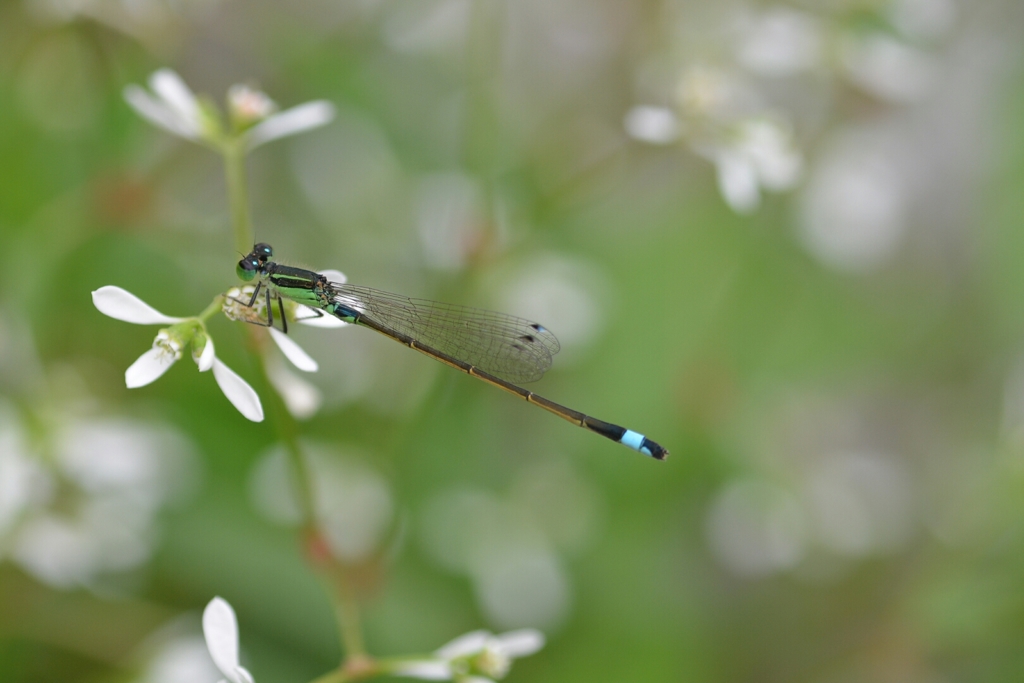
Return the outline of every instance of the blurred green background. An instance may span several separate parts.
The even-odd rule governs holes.
[[[187,359],[150,387],[126,390],[122,373],[151,343],[157,329],[115,322],[92,307],[90,291],[120,285],[169,315],[193,315],[238,281],[220,159],[145,123],[122,100],[122,89],[170,66],[195,90],[219,101],[234,82],[259,86],[283,108],[322,97],[339,108],[331,125],[257,149],[248,164],[255,231],[287,263],[344,270],[351,283],[535,317],[559,335],[564,348],[535,392],[650,435],[673,453],[665,464],[645,459],[363,329],[294,331],[322,370],[303,378],[320,408],[302,422],[302,437],[326,464],[338,492],[339,545],[363,575],[367,644],[374,655],[426,652],[471,629],[541,628],[550,639],[543,652],[515,664],[511,681],[1019,681],[1024,667],[1024,87],[1021,48],[1024,14],[1017,0],[902,0],[759,3],[610,0],[299,0],[291,3],[200,0],[25,0],[0,3],[0,680],[7,682],[207,680],[189,670],[203,604],[220,594],[238,611],[245,662],[259,683],[309,680],[335,666],[341,654],[329,600],[306,563],[295,531],[282,523],[274,422],[248,423]],[[210,326],[220,357],[263,395],[241,325],[218,317]],[[767,138],[744,139],[747,123],[772,122]]]

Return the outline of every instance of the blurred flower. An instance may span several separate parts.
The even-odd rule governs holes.
[[[922,50],[907,44],[892,36],[877,31],[862,35],[850,35],[841,42],[840,57],[850,79],[865,91],[877,97],[899,103],[916,102],[932,92],[940,74],[939,67],[933,58]]]
[[[396,675],[418,678],[426,680],[446,680],[453,679],[461,683],[487,683],[504,678],[508,673],[514,659],[532,655],[544,647],[545,639],[541,632],[533,629],[521,629],[496,636],[485,630],[473,631],[457,638],[435,651],[436,658],[408,662],[391,672]]]
[[[334,117],[334,106],[325,100],[312,101],[275,114],[276,104],[263,93],[241,85],[232,86],[228,93],[229,114],[236,128],[231,136],[227,136],[214,106],[201,104],[192,91],[176,73],[169,69],[160,69],[151,75],[149,82],[152,93],[134,84],[126,86],[124,93],[125,100],[143,117],[155,125],[183,138],[208,144],[218,148],[235,137],[241,139],[245,148],[251,150],[269,141],[307,131],[328,124]]]
[[[214,123],[206,120],[197,100],[192,92],[176,72],[165,68],[155,72],[150,76],[149,83],[152,94],[136,84],[127,85],[124,90],[124,98],[136,111],[142,117],[171,133],[190,140],[198,140],[207,133],[207,128]]]
[[[417,229],[426,263],[440,270],[457,271],[463,268],[469,260],[486,248],[487,232],[485,228],[489,219],[485,209],[480,184],[473,177],[457,172],[431,174],[421,181],[416,202],[416,217]]]
[[[804,513],[795,497],[780,488],[765,483],[753,481],[732,482],[717,495],[711,507],[706,528],[709,544],[717,560],[737,575],[751,578],[768,575],[794,566],[804,557],[806,538]]]
[[[30,428],[6,404],[0,403],[0,549],[23,569],[46,584],[60,588],[94,584],[107,575],[136,568],[150,557],[155,543],[155,518],[159,510],[187,486],[190,471],[190,449],[178,434],[162,426],[113,418],[83,417],[60,410],[47,412],[41,421],[49,427],[39,437],[38,422]],[[28,434],[35,433],[37,438],[29,441]]]
[[[768,76],[786,76],[812,68],[820,63],[823,55],[823,41],[822,28],[818,20],[807,13],[784,7],[772,7],[758,14],[744,13],[739,21],[740,43],[737,48],[737,60],[748,70]]]
[[[941,37],[950,31],[956,20],[958,11],[955,0],[893,0],[886,8],[886,14],[894,26],[904,35],[913,40],[933,40]]]
[[[196,318],[174,318],[164,315],[125,290],[114,286],[106,286],[92,292],[94,304],[100,312],[116,319],[135,324],[155,324],[172,323],[171,327],[160,330],[151,349],[147,351],[126,370],[125,376],[127,388],[135,388],[147,385],[160,377],[181,357],[183,348],[191,342],[193,349],[193,358],[202,372],[212,369],[217,383],[230,402],[248,419],[258,422],[263,420],[263,411],[257,394],[248,384],[215,356],[212,339],[208,337],[203,324]]]
[[[21,430],[15,423],[13,414],[8,414],[6,410],[0,416],[0,459],[0,536],[12,528],[25,513],[46,500],[52,495],[52,483],[42,464],[32,457]]]
[[[891,147],[884,138],[869,131],[841,131],[832,142],[826,144],[800,197],[799,236],[806,249],[824,263],[840,270],[867,271],[884,263],[900,246],[907,228],[908,201],[906,183],[895,164]]]
[[[268,379],[280,395],[290,413],[298,419],[303,420],[310,418],[321,408],[323,397],[319,388],[292,372],[275,355],[268,355],[266,359],[266,371]]]
[[[303,445],[312,484],[318,525],[333,556],[350,563],[366,559],[379,549],[394,519],[394,502],[388,482],[360,458],[342,454],[336,448],[304,441]],[[268,518],[280,524],[298,525],[301,521],[301,508],[295,496],[294,474],[282,447],[274,447],[260,457],[251,474],[250,491],[254,506]]]
[[[681,125],[675,114],[669,108],[643,105],[634,107],[627,113],[624,123],[627,133],[635,139],[654,144],[666,144],[676,141],[679,137]]]
[[[540,626],[549,629],[556,628],[567,616],[571,607],[572,585],[561,556],[579,553],[594,536],[600,515],[600,493],[567,464],[547,462],[524,469],[513,483],[507,496],[499,496],[484,490],[460,488],[443,491],[429,500],[421,518],[420,540],[429,556],[439,565],[452,572],[468,576],[472,583],[477,601],[489,622],[500,627]]]
[[[699,145],[699,151],[716,165],[719,190],[734,212],[744,214],[756,210],[760,204],[760,190],[781,191],[792,189],[800,179],[803,163],[802,155],[795,145],[790,130],[777,121],[769,118],[743,120],[736,128],[733,134],[721,143],[707,147]]]
[[[217,667],[230,683],[253,683],[253,676],[239,664],[239,646],[238,627],[235,613],[228,602],[219,597],[215,597],[207,605],[203,614],[203,627],[204,635],[211,658]]]
[[[179,636],[158,644],[147,660],[144,671],[138,679],[138,683],[180,683],[184,681],[211,682],[216,680],[220,672],[211,661],[208,649],[203,638],[197,634],[192,636]]]
[[[860,557],[891,552],[902,547],[911,536],[914,528],[914,502],[910,476],[900,461],[879,453],[864,450],[835,452],[822,459],[809,475],[804,494],[818,541],[832,552],[849,557]]]
[[[798,145],[793,123],[822,127],[830,122],[823,120],[829,112],[842,111],[837,98],[842,80],[879,99],[896,104],[915,102],[933,92],[942,75],[939,60],[928,43],[946,34],[957,17],[953,0],[886,0],[879,4],[840,11],[770,7],[721,13],[731,25],[719,27],[733,42],[727,46],[735,61],[727,62],[718,57],[683,65],[674,84],[662,80],[657,60],[649,74],[655,74],[655,98],[674,103],[669,106],[638,105],[629,110],[623,124],[631,138],[653,144],[681,143],[715,165],[719,190],[731,209],[744,215],[759,208],[762,191],[791,191],[801,180],[805,154]]]
[[[756,104],[756,99],[740,78],[724,70],[695,66],[685,72],[679,83],[676,109],[644,105],[633,107],[623,120],[627,132],[632,138],[653,144],[668,144],[680,141],[715,165],[719,190],[729,206],[738,213],[749,214],[760,206],[762,190],[779,192],[791,189],[800,181],[804,159],[795,142],[792,130],[784,116]]]

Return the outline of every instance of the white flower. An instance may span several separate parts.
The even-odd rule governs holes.
[[[756,210],[760,204],[760,190],[783,191],[793,188],[800,179],[803,166],[802,156],[794,144],[790,132],[776,121],[764,118],[742,121],[736,129],[735,137],[727,144],[716,145],[699,150],[716,165],[719,189],[726,201],[735,212],[745,214]]]
[[[238,627],[235,614],[229,603],[220,597],[215,597],[205,608],[203,616],[203,630],[207,646],[214,663],[229,683],[253,683],[253,676],[239,664],[239,650]]]
[[[761,190],[780,191],[792,189],[800,179],[804,162],[787,120],[763,105],[750,83],[736,71],[696,66],[687,69],[679,81],[674,109],[644,105],[633,107],[624,118],[625,131],[635,139],[654,144],[682,143],[715,165],[719,190],[730,207],[739,214],[751,213],[760,206]]]
[[[193,318],[175,318],[162,314],[126,290],[113,286],[106,286],[92,292],[93,302],[99,311],[113,318],[135,324],[170,324],[170,327],[160,330],[151,349],[147,351],[127,369],[125,376],[127,387],[134,388],[144,386],[158,379],[181,357],[183,348],[191,342],[193,349],[193,358],[202,372],[212,369],[216,381],[227,398],[246,418],[256,422],[263,421],[263,412],[258,395],[248,384],[215,356],[213,342],[207,335],[201,322]]]
[[[160,69],[150,76],[149,82],[152,93],[135,84],[126,86],[123,97],[143,117],[155,125],[183,138],[219,146],[227,141],[220,122],[200,105],[195,95],[178,74],[169,69]],[[229,90],[228,99],[232,120],[242,129],[236,133],[241,139],[246,150],[250,150],[269,141],[320,127],[334,119],[335,109],[331,103],[321,100],[308,102],[275,114],[276,105],[265,93],[237,84]]]
[[[412,677],[427,680],[447,680],[453,678],[461,683],[488,683],[505,677],[509,671],[513,660],[536,653],[544,646],[545,639],[542,633],[534,629],[519,629],[496,636],[485,630],[474,631],[463,635],[443,646],[435,652],[435,658],[406,662],[392,672],[396,675]]]

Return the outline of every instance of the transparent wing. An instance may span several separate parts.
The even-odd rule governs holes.
[[[536,381],[550,368],[553,356],[561,347],[555,336],[543,326],[528,320],[498,312],[407,297],[366,287],[331,283],[333,300],[355,310],[378,324],[508,381],[516,383]]]

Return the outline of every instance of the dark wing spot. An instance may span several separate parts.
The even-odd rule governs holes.
[[[524,335],[519,338],[523,340],[532,343],[536,341],[535,337],[531,335]]]

